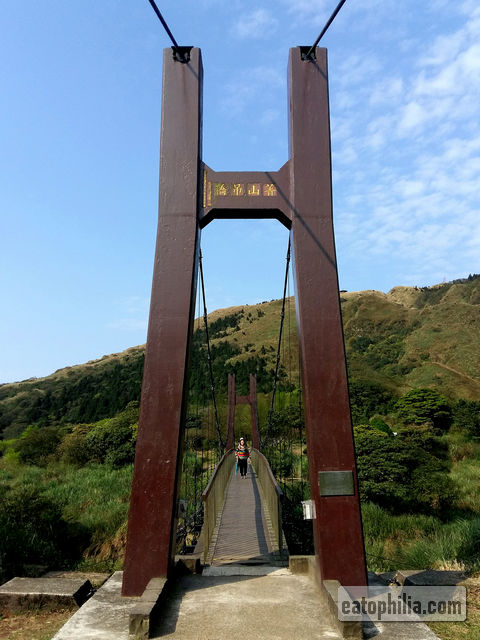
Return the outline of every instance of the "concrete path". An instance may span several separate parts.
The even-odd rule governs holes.
[[[130,611],[138,601],[138,598],[122,598],[121,591],[123,572],[116,572],[97,592],[97,593],[80,608],[55,635],[52,640],[128,640],[129,616]]]
[[[151,638],[174,638],[180,640],[245,640],[245,638],[267,640],[340,640],[341,636],[330,623],[330,619],[314,583],[306,576],[293,574],[286,568],[277,569],[267,566],[223,565],[209,568],[214,575],[190,575],[177,580],[161,607],[151,633]],[[80,608],[55,636],[52,640],[128,640],[129,613],[139,599],[121,597],[122,572],[116,572],[89,601]],[[423,623],[386,623],[364,626],[365,637],[374,640],[438,640],[437,636]]]
[[[233,474],[227,490],[225,502],[213,552],[212,565],[234,562],[269,562],[269,556],[270,548],[263,510],[256,478],[250,465],[246,478],[242,478],[239,472],[236,476]]]
[[[173,638],[185,640],[243,640],[247,638],[267,640],[338,640],[342,637],[329,625],[327,613],[323,610],[316,589],[308,577],[293,575],[286,569],[279,569],[262,576],[244,576],[238,575],[209,577],[191,575],[178,581],[163,608],[160,621],[154,629],[151,638]]]

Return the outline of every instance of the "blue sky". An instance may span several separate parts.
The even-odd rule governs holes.
[[[146,0],[0,0],[3,33],[0,45],[0,272],[1,276],[0,383],[49,374],[58,368],[88,361],[145,342],[156,228],[159,150],[162,51],[170,42]],[[322,42],[329,52],[335,231],[341,288],[388,290],[396,285],[430,285],[480,272],[480,9],[477,1],[348,0]],[[157,2],[179,43],[201,47],[204,65],[204,160],[215,170],[276,170],[288,159],[286,71],[289,47],[312,43],[337,3],[329,0],[226,1],[206,0],[163,1]],[[208,310],[281,297],[287,238],[285,230],[276,222],[217,222],[204,229],[202,237]]]

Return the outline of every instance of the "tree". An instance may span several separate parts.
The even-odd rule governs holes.
[[[375,503],[394,512],[443,512],[450,506],[456,495],[455,487],[448,474],[449,464],[446,458],[447,452],[431,434],[407,430],[396,436],[390,436],[370,426],[355,427],[355,438],[360,495],[362,500]]]
[[[452,411],[447,399],[434,389],[422,388],[424,389],[414,389],[410,391],[397,401],[395,408],[399,419],[405,424],[410,424],[419,425],[427,423],[431,425],[436,431],[446,431],[452,423]]]
[[[474,438],[480,438],[480,402],[476,401],[471,401],[459,399],[453,408],[453,419],[454,423],[457,427],[466,431]]]
[[[65,427],[51,426],[41,428],[37,426],[30,426],[24,432],[20,438],[16,440],[13,449],[19,453],[19,459],[22,463],[27,464],[43,466],[54,456],[57,447],[66,431]]]
[[[72,559],[80,555],[80,549],[89,543],[85,529],[77,523],[75,525],[67,523],[62,517],[60,507],[40,492],[39,488],[31,484],[12,487],[4,483],[0,483],[0,580],[8,579],[14,575],[25,575],[25,565],[36,564],[61,568],[70,564]]]
[[[372,416],[377,413],[384,414],[388,413],[393,404],[394,399],[391,393],[383,387],[375,383],[364,381],[352,381],[349,385],[351,410],[352,412],[352,420],[354,424],[366,424]]]

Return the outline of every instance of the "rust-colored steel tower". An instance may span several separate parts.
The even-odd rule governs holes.
[[[193,323],[200,230],[214,219],[276,218],[290,230],[295,269],[295,289],[311,491],[315,504],[314,537],[319,580],[336,579],[345,586],[366,584],[366,570],[349,401],[332,216],[331,159],[326,48],[316,48],[314,58],[304,56],[309,46],[290,49],[289,68],[290,130],[290,160],[277,172],[215,172],[201,161],[202,62],[199,48],[190,49],[188,62],[175,61],[169,48],[164,54],[158,230],[136,456],[132,492],[122,594],[129,596],[140,595],[151,578],[169,575],[173,567],[178,491],[181,466],[191,329]]]
[[[235,434],[234,430],[235,416],[235,408],[237,404],[248,404],[250,408],[252,446],[259,451],[260,447],[260,440],[258,424],[257,395],[257,383],[255,374],[249,374],[249,395],[245,396],[239,396],[236,394],[235,379],[235,374],[228,374],[228,406],[227,429],[227,434],[225,450],[227,451],[231,449],[235,446]]]

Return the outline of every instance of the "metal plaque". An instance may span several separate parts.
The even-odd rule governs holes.
[[[322,471],[318,473],[318,481],[320,492],[320,496],[341,496],[354,495],[354,490],[353,471]]]

